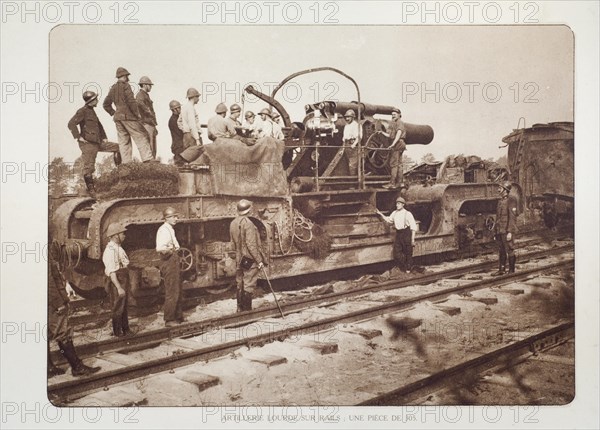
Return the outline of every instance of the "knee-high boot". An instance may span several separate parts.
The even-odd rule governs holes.
[[[509,273],[513,273],[515,272],[516,256],[512,255],[513,256],[509,256],[508,260],[509,264]]]
[[[70,339],[65,342],[58,342],[61,352],[70,364],[72,371],[72,376],[83,376],[95,373],[102,369],[99,367],[90,367],[85,365],[80,359],[77,355],[73,343]]]

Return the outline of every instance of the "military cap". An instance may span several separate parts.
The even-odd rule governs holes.
[[[127,76],[131,74],[126,69],[122,67],[118,67],[116,73],[116,78],[119,78],[123,76]]]
[[[400,196],[396,198],[396,203],[399,202],[404,203],[402,204],[406,204],[406,200],[401,196]]]
[[[255,115],[252,111],[248,111],[245,113],[245,117],[246,119],[254,117]]]
[[[220,103],[216,106],[215,111],[218,114],[222,113],[226,113],[227,112],[227,108],[225,104],[224,103]]]
[[[355,112],[351,109],[350,109],[348,110],[347,110],[344,116],[347,117],[351,117],[355,118],[356,116]]]
[[[186,97],[189,99],[194,98],[192,97],[200,96],[200,93],[194,88],[189,88],[187,91]]]
[[[176,210],[172,207],[168,207],[164,209],[163,214],[163,218],[165,219],[170,216],[177,216],[179,215]]]
[[[235,103],[230,106],[230,112],[232,113],[239,112],[241,111],[241,107],[237,104],[236,105]]]
[[[96,100],[98,96],[97,95],[95,92],[91,91],[85,91],[83,94],[83,100],[84,100],[86,105],[93,101],[94,100]]]
[[[150,78],[146,76],[142,76],[140,79],[138,84],[141,85],[146,84],[150,85],[154,85],[150,79]]]
[[[395,113],[401,114],[401,112],[399,108],[393,107],[391,111],[392,113],[397,112]]]
[[[264,114],[269,116],[270,118],[272,115],[271,111],[267,108],[263,108],[259,113],[260,115]]]
[[[169,102],[169,109],[174,110],[172,109],[180,108],[181,106],[180,102],[176,100],[173,100]]]
[[[118,223],[111,223],[108,228],[106,234],[107,237],[109,238],[113,236],[126,231],[126,229],[122,224]]]

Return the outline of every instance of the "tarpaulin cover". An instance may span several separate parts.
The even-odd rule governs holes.
[[[285,146],[284,142],[268,137],[257,139],[256,144],[249,146],[238,139],[218,138],[213,143],[205,145],[205,155],[198,160],[208,158],[212,183],[215,194],[245,196],[283,196],[288,194],[287,177],[281,162]]]

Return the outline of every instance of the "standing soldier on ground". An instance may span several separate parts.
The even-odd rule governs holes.
[[[210,118],[207,123],[208,137],[213,141],[219,138],[234,138],[237,134],[233,122],[226,119],[227,108],[224,103],[219,103],[215,109],[216,115]]]
[[[48,255],[48,365],[47,374],[48,378],[63,374],[65,370],[54,365],[50,357],[50,341],[57,341],[61,353],[66,359],[71,367],[72,375],[77,377],[84,376],[98,372],[102,368],[86,366],[77,355],[73,343],[72,336],[73,332],[69,322],[69,299],[65,290],[66,283],[59,266],[60,247],[57,242],[52,242],[49,248]]]
[[[508,273],[515,273],[516,257],[514,247],[516,228],[516,218],[518,214],[516,200],[512,197],[508,197],[512,186],[510,182],[506,181],[498,186],[498,191],[500,195],[500,200],[498,201],[495,225],[495,239],[498,243],[499,249],[499,267],[498,271],[493,273],[492,276],[499,276],[505,274],[506,263],[508,258],[509,269]]]
[[[139,84],[140,88],[136,96],[136,101],[138,102],[142,123],[148,134],[152,155],[156,159],[157,149],[156,137],[158,133],[156,126],[157,126],[157,122],[155,112],[153,108],[153,102],[148,94],[152,90],[153,84],[149,77],[144,76],[140,78]]]
[[[178,126],[178,122],[181,112],[181,104],[177,100],[173,100],[169,103],[169,107],[172,113],[171,117],[169,118],[168,125],[171,135],[172,139],[171,150],[174,156],[174,161],[175,165],[179,166],[185,164],[185,160],[179,155],[184,151],[183,137],[184,133]]]
[[[98,97],[96,93],[92,91],[87,91],[83,93],[84,107],[80,108],[68,122],[68,127],[79,146],[83,163],[83,176],[85,184],[90,196],[95,197],[95,188],[93,180],[93,174],[95,170],[96,157],[98,152],[112,152],[116,166],[121,163],[121,156],[119,150],[119,145],[113,143],[109,143],[104,129],[98,118],[94,109],[98,103]]]
[[[391,213],[389,217],[377,210],[377,212],[388,224],[393,224],[396,230],[396,234],[393,249],[394,257],[400,270],[410,273],[413,267],[412,264],[413,248],[415,244],[415,238],[417,227],[413,214],[405,208],[406,202],[403,197],[397,197],[396,202],[396,209]]]
[[[346,123],[344,127],[342,140],[347,152],[350,174],[354,175],[357,174],[358,168],[358,156],[356,147],[361,137],[361,132],[359,123],[355,121],[356,115],[352,108],[346,111],[344,116]]]
[[[390,183],[383,186],[385,188],[389,188],[393,189],[397,188],[403,180],[402,155],[406,148],[406,144],[404,140],[406,136],[406,129],[404,124],[401,120],[401,111],[397,108],[392,108],[392,119],[387,133],[380,131],[378,132],[393,140],[391,144],[388,148],[390,149],[390,155],[389,162],[391,170],[391,174]]]
[[[164,282],[165,290],[164,313],[165,327],[172,327],[184,321],[182,310],[182,290],[178,251],[180,246],[177,240],[173,226],[178,222],[178,214],[173,207],[167,207],[163,212],[163,216],[165,221],[158,229],[156,237],[156,250],[160,257],[160,271]]]
[[[102,259],[105,267],[105,273],[109,280],[108,292],[110,297],[112,310],[112,319],[113,335],[117,337],[124,336],[131,334],[129,327],[128,316],[129,272],[128,270],[129,260],[122,246],[125,236],[126,228],[117,223],[111,223],[107,230],[107,236],[109,241],[104,251]]]
[[[252,298],[256,293],[256,289],[259,273],[264,266],[267,260],[262,249],[260,235],[258,229],[248,217],[253,205],[249,200],[241,199],[237,205],[238,217],[235,218],[230,225],[230,233],[236,252],[236,260],[237,268],[236,273],[237,295],[237,307],[238,311],[246,311],[252,309]]]
[[[116,73],[117,81],[111,88],[103,103],[103,107],[113,118],[117,129],[120,151],[123,163],[128,163],[132,162],[132,147],[131,143],[132,137],[136,144],[143,162],[148,162],[155,161],[151,149],[148,134],[142,123],[138,105],[128,82],[130,73],[124,68],[119,67]],[[114,103],[116,110],[112,108]]]

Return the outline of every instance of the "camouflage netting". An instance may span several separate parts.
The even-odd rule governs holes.
[[[99,177],[95,181],[97,196],[98,200],[107,200],[120,198],[141,197],[153,197],[174,195],[178,195],[179,185],[179,177],[178,170],[175,166],[156,163],[144,163],[135,162],[121,165],[112,171]]]
[[[282,196],[287,195],[288,191],[287,177],[282,165],[282,157],[285,147],[284,142],[271,138],[258,139],[254,145],[249,145],[237,139],[217,138],[214,143],[205,145],[205,153],[209,160],[211,179],[215,193],[223,195],[249,196]]]

